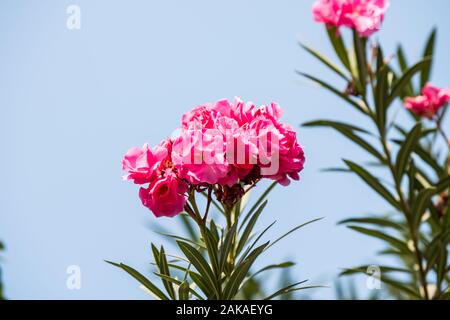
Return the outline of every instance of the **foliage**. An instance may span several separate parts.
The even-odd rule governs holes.
[[[342,66],[302,43],[303,48],[330,70],[345,81],[345,91],[309,74],[298,72],[304,77],[327,90],[349,105],[370,124],[371,128],[333,120],[321,120],[304,123],[305,127],[328,127],[338,132],[368,153],[371,158],[369,164],[359,164],[349,160],[343,160],[345,166],[336,171],[352,172],[377,194],[381,196],[394,211],[391,215],[377,214],[347,219],[340,223],[357,232],[382,241],[387,247],[379,255],[394,257],[399,266],[382,266],[382,281],[389,287],[391,296],[406,299],[450,299],[450,267],[448,261],[448,247],[450,240],[450,209],[448,201],[450,182],[450,167],[449,142],[442,126],[447,106],[441,109],[432,120],[423,119],[403,108],[403,112],[410,114],[410,126],[402,125],[396,116],[399,111],[395,110],[395,101],[411,96],[417,96],[430,79],[436,35],[434,29],[426,43],[422,59],[413,65],[408,64],[403,48],[399,45],[395,59],[385,58],[381,45],[353,32],[351,47],[347,45],[343,36],[336,29],[327,26],[327,34]],[[365,272],[365,267],[347,269],[343,275]]]
[[[307,280],[290,283],[273,293],[262,296],[263,291],[259,276],[270,271],[287,269],[293,267],[295,263],[288,261],[269,265],[257,270],[253,270],[255,261],[273,245],[291,233],[319,219],[316,219],[295,227],[273,241],[261,242],[262,236],[277,222],[275,221],[259,232],[254,232],[255,225],[267,204],[267,196],[276,184],[276,181],[261,196],[250,209],[246,209],[247,194],[231,207],[216,201],[211,196],[211,192],[205,190],[206,203],[204,214],[200,214],[194,192],[189,195],[189,207],[192,211],[184,212],[175,218],[181,220],[188,233],[187,237],[161,232],[160,234],[174,241],[178,248],[180,254],[167,254],[163,246],[158,247],[152,243],[153,264],[156,268],[155,274],[160,280],[159,286],[133,268],[122,263],[108,262],[122,269],[134,278],[157,299],[166,300],[186,300],[190,299],[205,300],[260,299],[271,299],[297,291],[315,287],[306,285]],[[215,219],[208,219],[208,213],[213,206],[225,222],[223,227],[217,224],[219,217]]]

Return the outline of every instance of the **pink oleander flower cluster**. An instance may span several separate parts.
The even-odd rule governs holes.
[[[316,22],[323,23],[338,28],[342,26],[351,28],[356,30],[361,37],[368,37],[379,30],[384,19],[385,12],[389,6],[389,0],[317,0],[313,6],[313,14]]]
[[[245,103],[236,97],[233,101],[223,100],[198,106],[182,116],[180,133],[175,137],[166,140],[151,149],[146,143],[142,148],[133,147],[126,153],[122,162],[123,170],[127,172],[125,179],[144,186],[140,188],[139,195],[143,205],[147,207],[158,217],[165,216],[172,217],[183,211],[189,193],[212,187],[218,200],[227,205],[233,205],[244,193],[246,188],[255,184],[263,178],[272,179],[285,186],[289,184],[291,179],[299,181],[299,173],[303,168],[305,160],[303,149],[297,141],[296,133],[292,127],[279,121],[284,111],[275,103],[258,107],[250,102]]]
[[[427,118],[432,119],[439,110],[448,103],[450,102],[450,89],[441,89],[429,83],[422,90],[422,94],[418,96],[414,97],[409,97],[405,98],[404,103],[405,107],[412,112],[418,116]]]

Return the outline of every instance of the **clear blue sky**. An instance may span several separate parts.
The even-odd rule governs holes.
[[[329,284],[341,268],[374,261],[374,253],[380,244],[337,226],[336,221],[352,215],[385,210],[386,205],[354,176],[319,173],[320,168],[339,165],[341,158],[364,159],[364,154],[332,131],[321,129],[300,129],[298,124],[315,118],[358,119],[352,109],[339,103],[334,97],[302,80],[293,72],[297,68],[330,79],[327,72],[299,49],[296,40],[300,39],[331,55],[322,26],[313,23],[310,11],[313,0],[281,1],[199,1],[90,0],[56,1],[3,0],[0,4],[0,157],[0,238],[8,245],[2,262],[7,296],[11,298],[67,299],[88,298],[147,298],[135,282],[120,271],[104,263],[103,259],[126,262],[142,271],[148,270],[150,241],[160,243],[162,239],[149,231],[148,225],[161,225],[171,229],[176,223],[172,220],[157,220],[139,202],[136,186],[121,181],[120,159],[129,147],[147,142],[156,144],[178,126],[182,113],[199,103],[236,96],[259,103],[278,101],[285,110],[284,121],[296,126],[307,156],[307,163],[300,182],[275,189],[259,227],[278,219],[273,235],[312,218],[324,216],[324,220],[308,227],[277,246],[262,262],[293,258],[299,262],[294,271],[297,279],[309,278],[314,284]],[[433,79],[439,86],[450,85],[450,39],[449,0],[393,0],[382,31],[377,34],[389,53],[399,40],[404,43],[411,60],[418,58],[425,38],[434,25],[440,28],[437,63]],[[69,4],[79,4],[82,13],[81,30],[69,31],[66,27],[66,9]],[[72,291],[66,288],[66,267],[79,264],[82,274],[82,290]],[[323,289],[314,293],[315,297],[333,297],[332,290]]]

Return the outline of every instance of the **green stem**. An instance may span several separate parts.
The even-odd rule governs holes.
[[[395,183],[395,188],[399,198],[400,202],[400,206],[405,216],[408,223],[409,232],[413,243],[414,251],[417,262],[419,269],[419,277],[424,294],[425,299],[429,301],[429,295],[427,285],[426,277],[426,273],[423,267],[423,257],[422,253],[419,248],[417,235],[415,226],[414,226],[412,217],[412,213],[404,197],[399,179],[397,179],[395,173],[395,169],[393,165],[391,153],[390,152],[386,141],[386,137],[382,134],[382,130],[379,128],[380,139],[385,155],[390,172]]]

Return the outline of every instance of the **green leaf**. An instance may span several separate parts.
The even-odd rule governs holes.
[[[152,243],[151,246],[154,259],[155,263],[159,266],[159,260],[160,262],[159,253],[160,255],[159,251],[156,246]]]
[[[423,58],[427,58],[429,59],[424,66],[422,70],[420,83],[422,88],[427,84],[430,78],[431,73],[432,61],[434,53],[434,50],[436,38],[437,28],[433,29],[429,37],[423,54]]]
[[[303,126],[309,127],[322,126],[330,127],[334,129],[349,139],[378,159],[381,163],[385,163],[386,161],[382,154],[369,143],[358,135],[353,132],[354,131],[363,132],[362,129],[357,128],[343,123],[325,120],[320,120],[318,121],[314,121],[303,124]]]
[[[450,300],[450,286],[440,297],[439,299],[442,300]]]
[[[408,70],[408,63],[402,47],[400,45],[397,50],[397,55],[400,68],[401,72],[404,73]],[[403,91],[400,95],[402,99],[406,97],[407,96],[413,96],[417,95],[415,93],[413,84],[411,80],[410,80]]]
[[[436,191],[436,193],[440,193],[445,191],[450,188],[450,176],[447,176],[442,179],[435,185]]]
[[[357,102],[353,100],[344,92],[337,89],[323,81],[308,74],[298,71],[297,72],[298,74],[310,80],[316,84],[328,90],[347,102],[348,103],[354,107],[359,111],[366,115],[368,114],[368,111],[366,107],[357,103]]]
[[[267,297],[262,300],[270,300],[276,297],[287,293],[290,292],[289,290],[295,287],[308,281],[309,280],[304,280],[287,286],[279,290]]]
[[[231,300],[235,296],[238,291],[250,268],[258,256],[262,253],[269,243],[269,241],[253,250],[246,259],[241,262],[235,269],[231,275],[224,289],[224,300]]]
[[[255,240],[252,243],[245,251],[246,252],[242,253],[238,263],[239,264],[245,259],[247,258],[249,253],[254,247],[262,237],[276,222],[276,220],[275,220],[261,232],[259,234]]]
[[[388,92],[388,73],[389,69],[384,62],[384,57],[382,51],[380,47],[378,47],[377,54],[377,82],[375,88],[375,102],[376,110],[375,117],[376,115],[377,126],[380,130],[383,136],[385,134],[387,110],[389,105],[386,103]]]
[[[343,276],[353,275],[355,274],[362,273],[366,274],[368,269],[372,266],[370,265],[364,265],[362,266],[361,266],[349,269],[345,269],[338,275]],[[411,274],[411,271],[407,269],[394,267],[386,266],[381,266],[377,265],[380,269],[381,274],[382,273],[388,273],[395,272]]]
[[[377,238],[387,242],[402,252],[409,252],[409,250],[406,244],[402,241],[389,235],[377,230],[365,228],[357,226],[353,226],[351,224],[348,228],[371,237]]]
[[[214,273],[218,276],[220,275],[219,262],[219,258],[217,254],[218,248],[218,242],[210,230],[205,226],[206,227],[202,227],[204,240],[206,244],[207,251],[210,258]]]
[[[253,229],[260,215],[267,204],[267,200],[260,205],[260,206],[251,217],[241,236],[236,250],[236,254],[239,254],[246,244]]]
[[[170,273],[164,249],[161,245],[159,267],[160,273],[169,277],[171,276]],[[172,284],[166,280],[162,279],[163,284],[167,291],[170,297],[174,300],[176,299],[175,291]]]
[[[420,299],[422,299],[421,295],[408,285],[390,278],[384,276],[380,278],[381,281],[390,286],[407,294],[413,298]]]
[[[338,224],[347,224],[351,223],[366,224],[373,225],[384,228],[385,227],[392,228],[399,231],[404,231],[404,227],[400,224],[392,221],[387,218],[366,217],[368,218],[351,218],[340,221]]]
[[[423,69],[426,64],[430,59],[428,58],[423,60],[422,60],[413,66],[405,72],[395,84],[387,100],[387,105],[390,105],[401,93],[410,82],[413,76],[417,73]]]
[[[252,215],[253,213],[260,205],[266,198],[271,191],[278,185],[278,182],[276,181],[270,184],[270,185],[263,193],[258,199],[255,203],[250,209],[242,221],[241,226],[239,229],[240,231],[242,227]]]
[[[147,289],[160,299],[163,300],[169,300],[169,298],[156,286],[148,279],[136,270],[122,263],[116,263],[108,261],[105,261],[108,263],[112,265],[122,269],[125,271],[134,278],[140,283]]]
[[[410,158],[412,153],[416,146],[421,135],[422,127],[420,123],[417,123],[414,127],[409,133],[406,138],[401,147],[398,153],[395,166],[395,175],[398,182],[400,183],[405,172],[406,166]]]
[[[171,234],[159,232],[154,232],[160,235],[182,241],[187,242],[195,246],[197,246],[201,248],[206,249],[206,245],[198,241],[193,240],[183,237]]]
[[[197,232],[195,231],[194,226],[193,226],[191,221],[192,221],[191,217],[187,215],[180,215],[181,217],[182,223],[188,234],[193,241],[197,240],[199,237]]]
[[[233,247],[233,243],[237,230],[237,224],[234,224],[228,232],[222,245],[219,251],[219,270],[221,274],[225,269],[227,258],[229,254]]]
[[[360,133],[370,134],[370,132],[362,128],[349,124],[341,122],[328,120],[315,120],[317,121],[312,121],[302,124],[303,127],[330,127],[340,131],[344,130],[351,131],[362,132]]]
[[[212,288],[215,295],[218,299],[220,297],[220,293],[219,286],[215,279],[214,274],[207,262],[201,254],[193,247],[187,243],[182,241],[177,241],[178,246],[187,258],[197,270],[203,278],[206,284]]]
[[[400,206],[398,202],[390,192],[380,183],[378,179],[373,176],[366,170],[360,166],[348,160],[344,160],[348,167],[354,172],[363,180],[373,189],[379,194],[396,209],[400,209]]]
[[[179,287],[178,293],[179,297],[179,300],[189,300],[189,293],[190,289],[189,284],[187,281],[183,281]]]
[[[345,73],[329,59],[316,50],[304,44],[300,43],[299,43],[302,48],[313,56],[333,71],[343,79],[348,82],[350,82],[350,81]]]
[[[335,27],[326,26],[326,30],[331,43],[337,55],[342,63],[347,69],[347,70],[351,71],[350,61],[348,57],[347,50],[344,43],[342,38],[339,33],[338,29]]]
[[[293,228],[281,236],[271,243],[267,248],[267,249],[271,247],[292,233],[298,230],[299,229],[304,227],[310,224],[323,219],[323,217],[319,218],[317,218],[297,226]]]
[[[269,270],[278,269],[282,269],[289,268],[295,265],[295,263],[290,261],[286,261],[288,262],[285,262],[277,264],[272,264],[265,267],[259,270],[252,275],[251,278],[255,277],[261,273],[262,273]]]
[[[368,73],[367,68],[368,68],[366,51],[366,45],[367,41],[366,38],[361,38],[356,30],[353,30],[353,37],[355,53],[357,64],[359,84],[358,88],[359,88],[363,96],[365,95],[367,80]]]
[[[434,188],[428,188],[420,191],[417,197],[413,203],[412,211],[413,213],[413,224],[417,229],[419,225],[421,220],[421,219],[427,208],[430,204],[431,199],[434,194],[436,194],[436,189]]]
[[[216,296],[214,289],[211,287],[209,285],[201,275],[195,272],[189,271],[189,275],[193,281],[200,289],[205,294],[208,299],[214,299]]]

